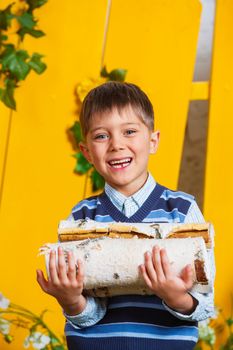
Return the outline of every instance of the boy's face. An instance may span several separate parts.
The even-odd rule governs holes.
[[[80,149],[89,162],[93,164],[96,169],[104,178],[107,183],[125,195],[129,196],[138,191],[144,184],[147,178],[147,169],[149,154],[156,152],[159,140],[159,132],[152,133],[148,128],[136,114],[131,107],[126,107],[120,113],[115,109],[102,115],[94,115],[91,121],[89,131],[86,138],[86,143],[80,144]]]

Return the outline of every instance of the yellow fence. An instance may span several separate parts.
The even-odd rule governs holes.
[[[106,63],[108,69],[123,68],[128,69],[127,80],[138,84],[147,92],[155,107],[156,126],[161,132],[161,141],[158,154],[150,160],[150,170],[158,182],[175,189],[177,185],[188,108],[190,99],[208,99],[210,85],[210,116],[205,194],[205,217],[214,223],[216,230],[216,255],[217,265],[216,300],[219,306],[228,306],[232,289],[233,274],[231,266],[232,235],[229,214],[233,208],[232,202],[233,192],[231,182],[233,171],[231,135],[233,123],[233,67],[233,45],[232,36],[233,4],[231,0],[217,2],[217,14],[216,18],[212,76],[210,83],[196,85],[192,84],[201,11],[201,4],[198,0],[154,1],[113,0],[111,9],[107,0],[66,2],[50,0],[44,7],[38,10],[39,23],[47,35],[39,40],[27,39],[25,44],[30,50],[44,53],[48,69],[41,77],[32,74],[17,91],[17,112],[13,114],[10,134],[0,221],[1,240],[0,245],[0,291],[14,302],[28,307],[38,313],[44,309],[49,309],[48,322],[56,332],[62,334],[64,321],[60,309],[52,298],[42,293],[35,280],[35,269],[44,265],[43,259],[37,257],[38,248],[45,242],[56,241],[57,222],[68,215],[71,207],[82,198],[84,179],[73,173],[74,164],[73,151],[65,130],[74,123],[76,109],[74,92],[76,84],[87,77],[98,77],[101,66]],[[2,174],[9,121],[9,111],[0,105],[0,175]],[[1,350],[22,348],[23,334],[19,331],[13,344],[7,345],[0,340]]]

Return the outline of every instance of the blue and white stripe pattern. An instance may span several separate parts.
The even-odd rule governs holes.
[[[198,338],[198,332],[197,323],[184,321],[178,319],[167,312],[160,299],[155,296],[118,296],[109,298],[108,312],[103,319],[94,326],[81,329],[77,329],[67,322],[65,330],[69,349],[81,350],[102,350],[109,349],[114,350],[127,349],[134,350],[163,349],[192,350]]]

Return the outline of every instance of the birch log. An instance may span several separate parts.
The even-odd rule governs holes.
[[[42,254],[45,254],[47,271],[48,271],[49,252],[61,246],[66,254],[70,250],[74,252],[75,259],[81,259],[84,263],[85,275],[84,286],[86,294],[100,297],[125,294],[152,294],[145,284],[139,272],[138,266],[144,262],[144,255],[146,251],[151,251],[155,245],[166,249],[170,263],[176,275],[180,274],[182,270],[187,264],[191,264],[193,270],[194,280],[193,290],[203,293],[211,291],[210,270],[208,256],[204,240],[200,237],[194,238],[181,238],[177,240],[176,238],[164,239],[140,239],[136,238],[130,239],[102,237],[104,238],[90,239],[82,241],[64,242],[52,244],[47,244],[41,248]]]

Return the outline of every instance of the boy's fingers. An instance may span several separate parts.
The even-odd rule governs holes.
[[[152,252],[152,259],[155,271],[156,271],[157,279],[160,280],[164,279],[164,273],[161,262],[160,249],[158,246],[154,246]]]
[[[57,273],[58,277],[61,282],[67,282],[67,266],[66,264],[64,252],[62,248],[60,247],[58,247],[58,256]]]
[[[146,252],[145,255],[145,266],[146,272],[150,280],[156,283],[157,281],[157,277],[156,272],[154,268],[154,263],[153,265],[151,254],[150,252]]]
[[[84,268],[83,263],[82,261],[78,259],[76,266],[76,278],[77,282],[82,284],[83,283],[84,275]]]
[[[68,254],[68,270],[67,274],[70,280],[71,279],[75,279],[76,277],[76,266],[73,252],[69,251]]]
[[[59,283],[58,272],[57,274],[56,259],[56,253],[53,249],[50,253],[49,262],[49,281],[50,279],[52,283],[57,284]]]
[[[170,278],[172,274],[172,270],[171,267],[166,250],[165,249],[161,249],[160,251],[161,261],[163,272],[166,278]]]
[[[147,272],[145,266],[146,265],[141,265],[140,264],[139,269],[146,284],[149,288],[152,288],[152,284],[150,279],[147,274]]]
[[[185,284],[187,289],[188,289],[188,290],[192,288],[193,284],[193,271],[191,265],[187,265],[182,271],[181,273],[181,277]]]

